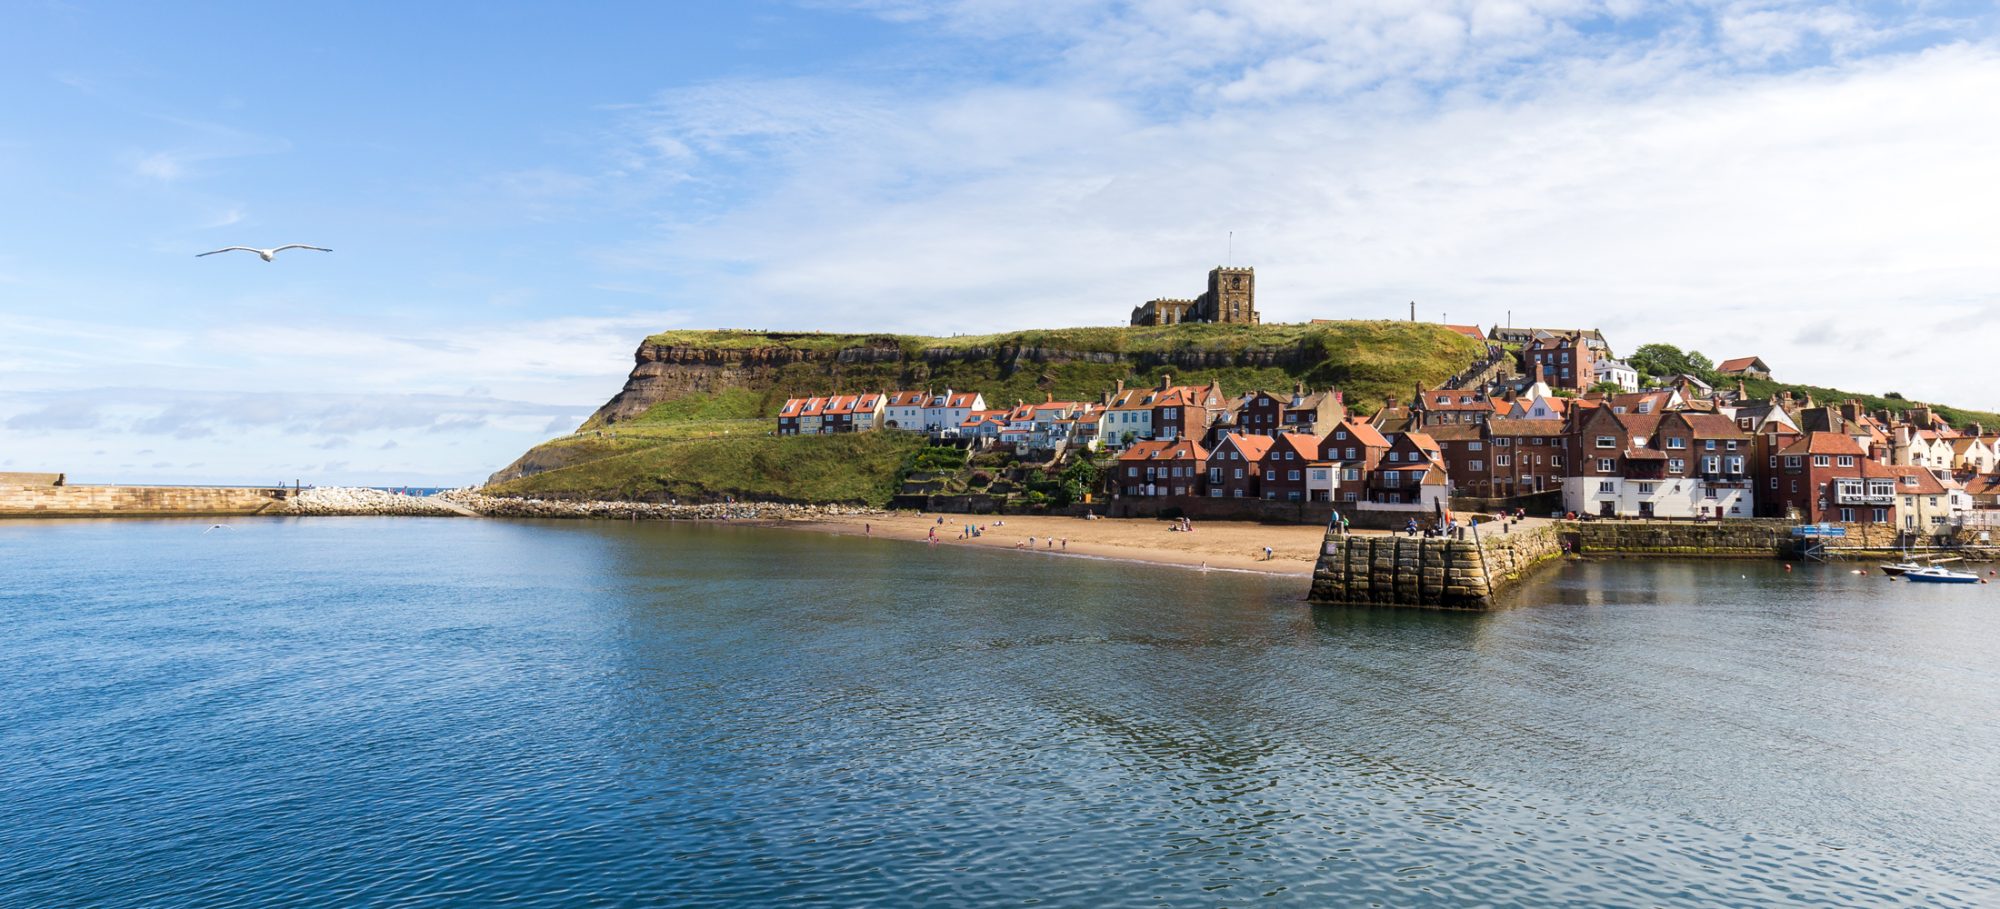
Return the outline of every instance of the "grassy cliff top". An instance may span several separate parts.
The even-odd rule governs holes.
[[[989,334],[934,337],[912,335],[732,330],[674,330],[648,336],[646,344],[719,349],[788,349],[825,352],[860,346],[899,347],[911,355],[926,350],[966,350],[1021,347],[1128,354],[1163,353],[1194,349],[1234,352],[1250,349],[1310,345],[1378,349],[1388,356],[1407,356],[1474,346],[1471,341],[1433,324],[1383,320],[1294,323],[1250,325],[1212,324],[1185,324],[1161,326],[1117,326],[1035,329]]]

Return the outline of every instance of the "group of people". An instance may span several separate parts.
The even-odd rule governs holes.
[[[1170,524],[1169,530],[1176,532],[1192,532],[1193,528],[1191,520],[1183,515]]]

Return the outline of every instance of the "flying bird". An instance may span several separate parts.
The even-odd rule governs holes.
[[[213,524],[203,531],[203,535],[216,530],[233,530],[233,528],[227,525],[217,524]]]
[[[301,244],[290,244],[268,249],[262,249],[243,246],[233,246],[197,254],[197,258],[229,251],[245,251],[255,253],[266,262],[273,261],[275,254],[282,251],[292,249],[306,249],[331,253],[331,249]]]

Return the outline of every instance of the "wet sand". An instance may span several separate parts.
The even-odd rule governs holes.
[[[1098,519],[1040,516],[988,516],[953,514],[919,516],[912,512],[889,515],[851,516],[773,524],[787,528],[924,543],[934,527],[940,546],[967,546],[1006,550],[1025,550],[1032,536],[1035,552],[1135,561],[1193,569],[1238,570],[1304,577],[1311,575],[1325,531],[1318,526],[1270,525],[1242,522],[1195,522],[1193,532],[1171,531],[1172,522],[1150,519]],[[960,539],[961,528],[975,522],[985,533],[976,539]],[[1268,545],[1274,552],[1266,561],[1263,550]]]

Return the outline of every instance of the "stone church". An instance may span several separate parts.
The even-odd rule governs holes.
[[[1254,306],[1254,269],[1246,267],[1218,267],[1209,272],[1207,291],[1196,299],[1154,299],[1132,310],[1131,325],[1138,326],[1184,323],[1226,323],[1259,324],[1260,317]]]

